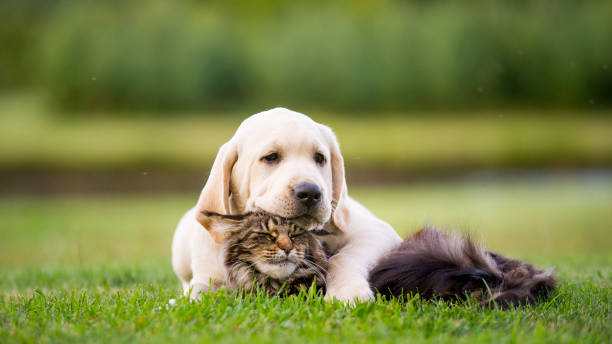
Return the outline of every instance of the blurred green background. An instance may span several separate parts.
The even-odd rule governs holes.
[[[236,109],[249,111],[278,105],[313,110],[348,111],[352,114],[413,109],[469,109],[502,105],[514,108],[522,106],[600,108],[612,104],[612,26],[610,19],[612,4],[604,0],[580,1],[565,0],[557,1],[272,1],[112,1],[4,0],[0,6],[0,35],[3,45],[0,55],[0,86],[6,89],[17,87],[43,89],[49,93],[54,104],[65,109],[109,110],[152,110],[157,111],[192,110],[203,111]]]
[[[175,222],[195,201],[217,151],[247,115],[281,105],[306,114],[336,130],[344,154],[350,188],[355,197],[405,235],[426,224],[475,233],[493,249],[550,261],[554,257],[580,255],[609,258],[612,242],[612,1],[281,1],[118,1],[2,0],[0,10],[0,267],[158,260],[168,264],[169,244]]]

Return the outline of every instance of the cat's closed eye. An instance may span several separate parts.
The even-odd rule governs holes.
[[[270,240],[274,240],[274,238],[271,234],[267,233],[259,232],[259,236]]]

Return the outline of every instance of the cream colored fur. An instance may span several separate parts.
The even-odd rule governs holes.
[[[368,301],[374,299],[367,280],[369,271],[381,256],[400,243],[401,239],[389,225],[377,218],[363,206],[348,196],[345,180],[343,159],[336,139],[330,128],[315,122],[307,116],[282,108],[276,108],[249,117],[241,124],[232,138],[221,147],[196,206],[185,214],[177,226],[172,245],[172,264],[177,275],[182,282],[185,295],[190,292],[193,299],[203,292],[223,284],[225,277],[224,257],[220,243],[223,239],[223,233],[206,230],[207,218],[199,215],[203,210],[226,214],[234,214],[257,210],[261,210],[310,223],[316,223],[338,234],[326,237],[328,245],[337,252],[330,260],[329,275],[327,281],[327,299],[336,298],[343,301]],[[322,203],[306,217],[292,195],[292,188],[300,182],[316,183],[322,189]],[[281,159],[278,164],[268,165],[260,159],[273,152],[280,153]],[[327,162],[321,166],[314,162],[313,155],[318,152],[325,156]]]

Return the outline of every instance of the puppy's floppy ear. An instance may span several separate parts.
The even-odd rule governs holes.
[[[230,178],[231,172],[234,165],[237,160],[237,149],[232,139],[220,148],[207,181],[202,191],[198,202],[195,208],[197,221],[205,227],[210,233],[218,244],[223,240],[223,235],[217,235],[215,231],[206,226],[210,222],[207,217],[202,214],[206,213],[229,214]]]
[[[344,162],[340,150],[338,142],[332,130],[328,126],[321,125],[322,130],[328,141],[331,156],[330,161],[332,172],[332,219],[334,224],[342,231],[347,231],[348,227],[350,212],[347,203],[348,196],[345,175]]]
[[[237,228],[240,224],[244,217],[243,215],[223,215],[213,212],[207,212],[205,211],[198,214],[198,221],[206,228],[217,243],[222,242],[227,232]]]

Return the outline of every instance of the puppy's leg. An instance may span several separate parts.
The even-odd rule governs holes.
[[[185,281],[181,281],[183,292],[185,296],[189,293],[190,285],[190,283]]]
[[[382,256],[401,243],[401,239],[390,225],[367,213],[363,216],[354,216],[351,225],[343,235],[347,236],[347,242],[329,261],[329,270],[327,284],[327,292],[325,297],[327,300],[336,299],[353,303],[357,301],[370,301],[374,299],[374,294],[370,287],[368,279],[369,272]]]
[[[340,255],[330,260],[330,274],[328,278],[327,291],[325,297],[326,300],[338,300],[344,302],[348,302],[352,304],[358,301],[364,302],[373,300],[374,296],[367,279],[367,273],[362,264],[356,264],[350,259],[340,259]]]
[[[224,285],[223,281],[219,281],[219,280],[213,277],[207,276],[207,274],[199,274],[194,276],[190,283],[187,284],[184,294],[186,297],[188,294],[191,300],[199,300],[203,293],[210,292],[215,292],[220,289]]]
[[[201,299],[202,294],[209,291],[210,288],[209,283],[200,282],[192,280],[189,285],[189,287],[186,293],[185,292],[185,296],[189,295],[191,301]]]
[[[192,278],[191,260],[191,246],[190,244],[193,231],[194,231],[192,218],[193,216],[191,211],[184,215],[179,223],[173,237],[172,246],[172,265],[175,272],[180,281],[185,295],[189,292],[189,282]]]
[[[225,269],[221,245],[215,243],[204,228],[194,233],[191,243],[191,269],[193,276],[189,283],[187,292],[192,300],[199,299],[202,293],[216,290],[224,283]]]
[[[208,291],[212,280],[222,283],[224,282],[225,269],[222,249],[221,245],[215,243],[206,229],[196,221],[194,210],[192,209],[184,215],[179,224],[175,233],[172,245],[172,261],[173,267],[182,284],[184,296],[190,295],[192,299],[198,298],[202,292]],[[216,290],[219,285],[214,286]]]

